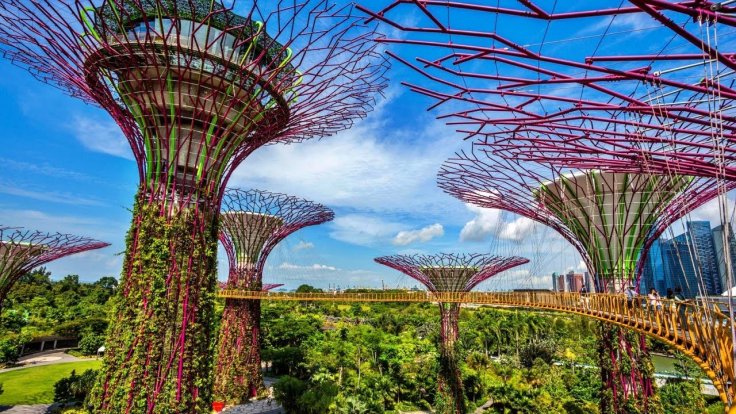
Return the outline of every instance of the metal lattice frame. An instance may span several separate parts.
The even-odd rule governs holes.
[[[263,285],[262,280],[263,269],[269,254],[276,245],[287,236],[305,227],[320,224],[334,219],[334,212],[323,205],[286,195],[256,190],[227,189],[223,201],[220,225],[220,239],[226,251],[230,267],[226,289],[265,291],[282,285],[279,284]],[[259,300],[239,300],[227,299],[220,326],[218,353],[215,371],[214,394],[216,400],[234,404],[245,403],[263,389],[260,349],[260,327],[261,309]]]
[[[256,190],[231,189],[226,190],[221,211],[221,225],[220,239],[228,258],[230,269],[228,289],[261,289],[262,272],[269,254],[278,243],[291,234],[305,227],[321,224],[334,219],[334,212],[323,205],[288,195]]]
[[[21,277],[35,268],[57,259],[73,254],[101,248],[109,246],[109,243],[101,242],[90,238],[59,233],[47,233],[4,226],[0,226],[0,309],[10,290]]]
[[[376,258],[375,261],[399,271],[425,285],[430,292],[453,293],[467,293],[484,281],[504,271],[529,262],[527,258],[515,257],[503,257],[484,254],[448,254],[442,253],[434,255],[396,255]],[[460,308],[458,303],[449,303],[439,302],[441,322],[440,331],[440,350],[438,380],[438,393],[435,399],[435,410],[441,413],[464,414],[466,410],[461,376],[456,355],[455,344],[458,339],[458,321]]]
[[[434,255],[396,255],[376,258],[375,261],[399,271],[422,283],[430,292],[468,292],[484,281],[508,269],[527,263],[528,259],[517,257],[505,257],[482,254],[453,254],[442,253]]]
[[[387,60],[377,51],[375,24],[363,24],[350,5],[337,6],[322,0],[285,0],[239,3],[227,8],[220,0],[101,0],[94,4],[81,0],[0,0],[0,52],[43,82],[106,110],[121,128],[137,160],[140,182],[116,308],[106,346],[104,368],[90,399],[95,412],[115,413],[144,410],[151,413],[208,411],[211,388],[211,351],[219,209],[226,182],[236,167],[253,151],[266,144],[289,143],[328,136],[349,127],[374,107],[374,96],[386,87]]]
[[[717,179],[656,175],[641,171],[629,173],[613,173],[564,169],[547,163],[527,161],[484,151],[484,145],[474,145],[473,151],[459,153],[444,163],[438,175],[438,185],[446,192],[463,201],[483,207],[510,211],[553,228],[579,251],[590,271],[598,277],[600,290],[619,290],[630,281],[637,283],[650,246],[673,222],[717,195],[720,187]],[[559,183],[564,183],[564,191],[559,191]],[[568,177],[586,177],[572,180]],[[545,188],[553,191],[539,191]],[[595,193],[599,198],[590,197]],[[602,217],[610,220],[601,221]]]
[[[5,56],[41,80],[108,111],[127,137],[139,166],[142,187],[153,196],[218,199],[231,171],[251,152],[264,144],[293,142],[329,136],[350,126],[354,120],[363,117],[373,104],[372,95],[384,89],[386,64],[376,51],[374,28],[360,23],[349,6],[338,7],[319,0],[302,2],[282,0],[265,4],[255,2],[240,15],[218,1],[189,0],[106,0],[96,7],[80,0],[0,1],[0,46]]]
[[[627,5],[606,8],[592,3],[558,4],[549,11],[529,0],[519,1],[518,7],[498,7],[477,2],[407,1],[391,1],[385,6],[361,7],[374,20],[379,20],[405,33],[402,37],[380,39],[401,46],[390,55],[419,73],[426,82],[405,83],[413,90],[437,101],[432,107],[447,107],[440,116],[467,136],[480,137],[495,148],[500,142],[516,149],[521,156],[583,168],[588,165],[625,171],[645,165],[657,171],[699,176],[736,177],[733,160],[736,155],[729,143],[736,131],[734,72],[736,65],[730,43],[717,41],[734,31],[733,7],[716,2],[660,1],[630,0]],[[410,12],[419,16],[409,25],[401,23]],[[401,56],[405,52],[418,56],[416,64]],[[654,42],[635,38],[642,34],[658,41]]]

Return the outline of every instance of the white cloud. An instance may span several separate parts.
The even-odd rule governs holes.
[[[418,241],[421,242],[426,242],[436,237],[442,236],[444,233],[443,225],[436,223],[417,230],[400,231],[394,238],[392,242],[395,245],[404,246]]]
[[[526,217],[519,217],[510,222],[504,223],[502,229],[498,232],[498,237],[505,240],[520,241],[525,240],[535,229],[538,223]]]
[[[107,119],[103,121],[98,119],[92,119],[87,117],[75,116],[72,125],[70,125],[76,138],[87,148],[93,151],[107,154],[127,159],[132,159],[134,158],[128,142],[122,133],[119,126],[111,120]]]
[[[303,265],[299,265],[293,264],[286,262],[282,262],[278,267],[279,269],[288,270],[315,270],[319,271],[321,270],[330,271],[334,271],[338,270],[336,267],[322,264]]]
[[[91,198],[65,192],[61,192],[46,190],[32,190],[27,187],[23,188],[10,184],[0,182],[0,193],[42,201],[65,204],[80,205],[104,205],[101,201]]]
[[[257,150],[237,168],[230,180],[229,186],[248,188],[267,188],[272,191],[296,195],[338,208],[377,212],[406,213],[437,218],[451,216],[447,210],[456,208],[458,204],[436,187],[435,178],[440,164],[463,144],[439,122],[429,121],[424,129],[415,127],[424,123],[422,119],[412,120],[412,129],[388,128],[381,124],[387,117],[378,110],[349,130],[323,140],[313,140],[293,145],[272,145]]]
[[[534,231],[542,225],[526,217],[520,216],[511,221],[505,221],[501,210],[483,208],[468,204],[467,209],[475,213],[475,217],[466,223],[461,231],[460,236],[460,241],[483,241],[492,236],[502,240],[507,240],[517,242],[525,241]]]
[[[332,238],[349,243],[364,246],[369,246],[383,243],[402,228],[402,224],[394,222],[386,221],[378,217],[358,214],[350,214],[339,216],[330,224],[332,228],[330,235]]]
[[[476,214],[474,218],[465,224],[460,233],[460,241],[481,241],[486,240],[489,236],[496,235],[499,229],[499,225],[501,220],[501,210],[484,208],[469,204],[466,204],[467,209]]]
[[[300,241],[292,249],[296,251],[310,249],[314,248],[314,244],[310,242]]]

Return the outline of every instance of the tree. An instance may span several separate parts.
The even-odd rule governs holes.
[[[88,369],[78,376],[73,369],[69,377],[63,378],[54,384],[54,402],[61,402],[65,403],[76,402],[80,402],[84,401],[91,390],[94,384],[98,371],[96,370]]]
[[[323,292],[323,290],[312,286],[307,284],[301,284],[296,290],[297,293],[319,293]]]
[[[99,348],[103,346],[105,341],[104,335],[93,333],[89,333],[82,338],[79,343],[79,347],[81,352],[86,355],[95,355],[99,349]]]
[[[299,397],[304,394],[307,388],[307,384],[303,381],[287,375],[279,379],[274,385],[274,397],[282,406],[287,413],[299,413]]]

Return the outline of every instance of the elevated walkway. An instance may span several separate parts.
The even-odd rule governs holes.
[[[661,300],[661,306],[649,307],[643,298],[629,303],[623,295],[603,294],[589,294],[541,292],[429,292],[421,291],[354,293],[307,293],[222,290],[218,296],[229,299],[349,302],[448,302],[557,311],[578,314],[631,329],[667,343],[692,358],[706,373],[731,413],[736,414],[736,395],[733,388],[734,380],[734,346],[731,330],[731,321],[716,305],[705,307],[696,304]]]

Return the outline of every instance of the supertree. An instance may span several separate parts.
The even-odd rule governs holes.
[[[383,42],[402,45],[413,54],[422,53],[415,64],[394,53],[390,54],[413,69],[426,81],[405,82],[413,90],[437,101],[432,107],[451,107],[439,116],[469,137],[481,137],[491,148],[514,148],[514,156],[580,168],[599,168],[622,172],[635,171],[643,166],[655,173],[736,178],[736,154],[729,143],[736,137],[734,62],[731,45],[717,40],[736,25],[732,7],[719,2],[632,1],[627,5],[575,4],[555,5],[549,9],[532,1],[522,1],[518,7],[502,7],[475,2],[388,2],[387,6],[373,10],[362,8],[371,17],[406,32],[407,36],[378,39]],[[415,11],[419,17],[406,26],[404,16]]]
[[[0,225],[0,311],[9,291],[20,278],[35,268],[57,259],[70,255],[109,246],[109,243],[101,242],[89,238],[59,233],[47,233]]]
[[[508,269],[527,263],[528,259],[517,257],[503,257],[484,254],[448,254],[442,253],[434,255],[399,255],[380,257],[374,261],[397,270],[422,283],[431,292],[468,292],[484,281]],[[446,414],[466,414],[466,404],[464,399],[462,378],[459,370],[455,345],[458,339],[458,321],[460,309],[459,303],[446,303],[440,302],[439,307],[441,320],[439,352],[438,394],[435,400],[435,412]]]
[[[706,1],[654,1],[634,0],[610,5],[600,2],[556,2],[552,4],[523,0],[516,5],[475,1],[446,2],[442,1],[412,2],[393,0],[361,7],[369,16],[368,21],[379,20],[404,33],[380,41],[396,45],[396,52],[388,53],[421,76],[405,84],[412,90],[433,99],[432,107],[445,109],[438,115],[467,138],[481,139],[486,151],[498,157],[506,157],[513,166],[518,161],[530,160],[577,169],[619,173],[658,175],[671,182],[690,176],[734,179],[733,152],[728,146],[734,135],[734,62],[729,43],[717,41],[719,33],[730,32],[736,23],[729,4]],[[722,196],[733,185],[720,180],[706,189],[689,192],[694,202],[678,203],[683,209],[676,217],[718,195]],[[530,196],[512,201],[500,194],[488,194],[497,206],[510,203],[545,222],[551,217],[523,206]],[[614,399],[604,399],[604,409],[624,411],[628,408]],[[646,242],[639,255],[639,262],[646,258],[648,247]]]
[[[332,220],[334,216],[333,211],[322,205],[291,196],[255,190],[227,189],[223,200],[220,239],[226,251],[230,269],[225,289],[256,290],[266,290],[280,285],[265,286],[262,282],[263,269],[269,254],[276,245],[286,237],[304,227],[316,225]],[[217,360],[215,369],[214,396],[216,400],[235,404],[245,402],[263,388],[260,351],[260,300],[226,299],[220,329]]]
[[[96,5],[79,0],[0,0],[0,45],[5,57],[28,70],[38,79],[108,111],[129,141],[138,165],[140,179],[118,295],[106,346],[103,369],[90,401],[97,412],[202,412],[208,408],[211,386],[211,345],[219,209],[224,187],[235,167],[254,150],[269,143],[288,143],[335,134],[366,114],[374,103],[372,96],[385,88],[386,61],[376,51],[374,28],[355,17],[351,5],[336,6],[325,0],[251,2],[237,8],[224,6],[220,0],[102,0]]]
[[[570,170],[549,164],[513,159],[496,151],[492,153],[482,150],[486,147],[477,143],[472,153],[461,152],[444,164],[439,173],[438,184],[446,192],[466,202],[483,207],[510,211],[553,228],[579,251],[589,270],[595,277],[597,290],[603,292],[621,292],[626,285],[637,286],[642,268],[652,243],[676,220],[716,195],[720,185],[716,179],[655,175],[645,171],[618,173],[595,170]],[[631,333],[625,334],[616,327],[601,324],[600,359],[605,390],[601,401],[603,412],[624,412],[634,406],[641,410],[657,410],[658,404],[649,400],[654,393],[651,362],[642,338]]]

